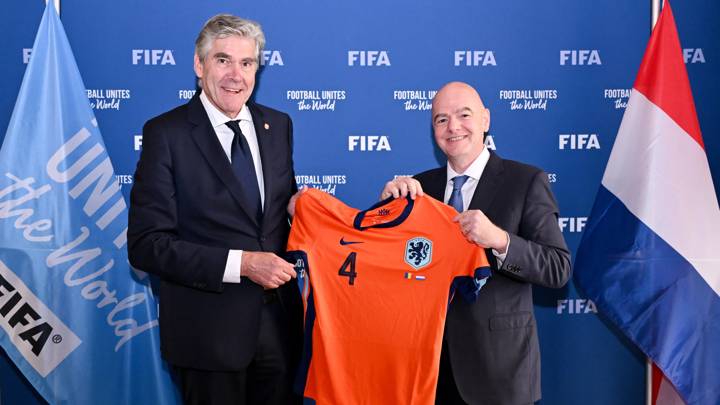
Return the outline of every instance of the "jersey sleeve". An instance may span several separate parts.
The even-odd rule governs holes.
[[[310,222],[314,216],[313,212],[315,195],[309,190],[298,197],[296,202],[295,213],[292,223],[285,256],[286,260],[294,265],[297,276],[297,282],[303,301],[305,309],[307,307],[307,298],[309,294],[310,285],[309,280],[309,265],[307,252],[311,251],[313,241]]]
[[[473,243],[467,242],[468,245],[467,254],[457,256],[463,256],[459,264],[460,268],[468,269],[468,274],[459,276],[454,279],[452,285],[453,292],[459,294],[468,302],[474,302],[477,298],[491,274],[490,266],[483,248]]]
[[[457,224],[453,222],[452,227],[449,231],[451,242],[456,247],[459,254],[455,255],[456,262],[454,267],[458,272],[457,276],[454,278],[451,289],[453,293],[461,295],[468,302],[473,302],[476,300],[487,280],[491,275],[491,269],[486,255],[486,251],[483,247],[469,241],[462,234]],[[453,217],[457,215],[454,211],[449,214]],[[453,220],[449,217],[449,221]]]

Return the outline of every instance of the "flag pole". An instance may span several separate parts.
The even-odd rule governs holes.
[[[663,0],[651,0],[651,32],[654,27],[659,17],[660,11],[661,11],[661,7],[664,2]]]
[[[646,405],[652,405],[652,389],[653,385],[652,372],[653,362],[648,358],[646,358]],[[651,0],[651,33],[654,28],[659,17],[663,0]]]
[[[652,362],[650,358],[646,358],[646,405],[652,405],[652,388],[653,384],[652,377]]]
[[[62,15],[60,13],[60,0],[55,0],[53,1],[58,15],[58,16]],[[46,6],[49,0],[45,0]]]

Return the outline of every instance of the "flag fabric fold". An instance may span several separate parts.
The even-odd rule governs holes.
[[[157,303],[149,286],[149,278],[129,267],[126,250],[127,208],[85,92],[85,88],[62,25],[52,2],[48,2],[0,153],[0,329],[0,345],[38,392],[51,404],[178,404],[178,397],[159,352]]]
[[[720,404],[720,308],[720,211],[710,172],[673,15],[667,0],[645,53],[587,225],[575,261],[575,279],[580,288],[596,303],[600,311],[618,326],[664,373],[687,404]]]

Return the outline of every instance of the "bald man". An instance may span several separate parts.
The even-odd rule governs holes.
[[[481,291],[476,302],[471,303],[455,298],[448,311],[444,335],[436,404],[531,404],[540,399],[540,356],[532,296],[532,284],[555,288],[563,287],[571,276],[570,254],[558,226],[558,207],[547,180],[547,174],[539,169],[519,162],[502,159],[484,146],[484,135],[490,126],[490,112],[484,105],[477,91],[466,83],[452,82],[442,87],[434,98],[432,106],[432,123],[435,141],[447,158],[447,165],[421,173],[413,177],[398,178],[387,183],[380,198],[428,195],[452,205],[460,212],[455,219],[466,238],[485,249],[492,266],[493,273]]]

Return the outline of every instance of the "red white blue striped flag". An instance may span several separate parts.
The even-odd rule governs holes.
[[[575,262],[575,278],[579,286],[597,305],[599,310],[618,326],[663,372],[687,404],[720,404],[720,211],[709,168],[674,19],[667,0],[647,48],[595,201]]]

